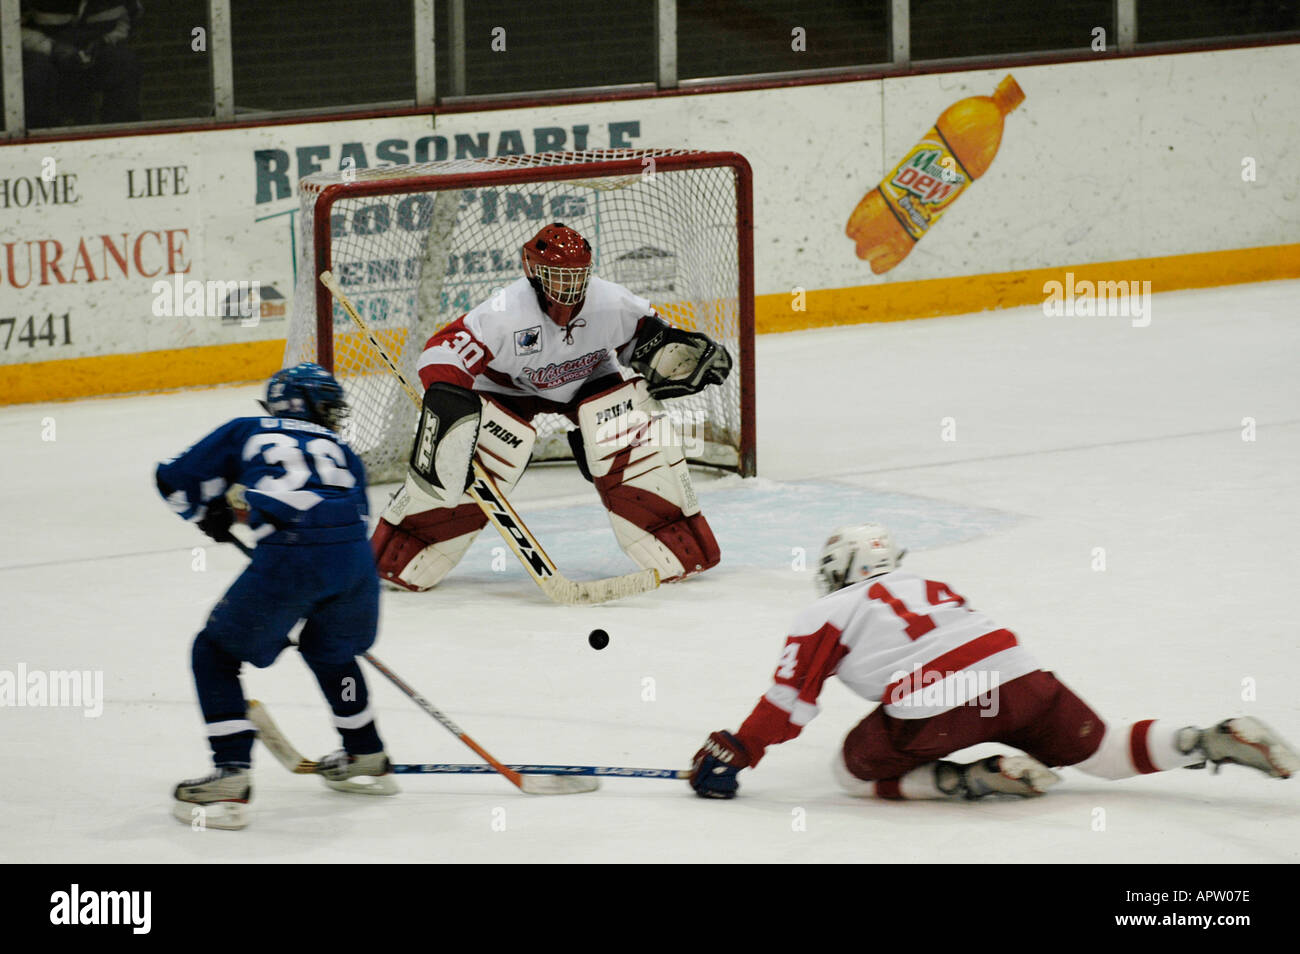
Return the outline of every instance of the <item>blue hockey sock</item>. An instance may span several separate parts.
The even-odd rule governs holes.
[[[251,764],[251,751],[256,732],[247,718],[247,706],[239,678],[241,661],[221,648],[204,630],[196,637],[192,651],[192,666],[201,709],[204,719],[215,765],[248,768]]]
[[[378,734],[369,704],[368,691],[362,671],[355,658],[343,664],[322,663],[308,659],[308,664],[316,678],[334,714],[334,723],[340,734],[344,749],[351,754],[360,755],[383,751],[383,744]]]

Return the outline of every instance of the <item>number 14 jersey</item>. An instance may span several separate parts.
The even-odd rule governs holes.
[[[887,714],[898,719],[924,719],[964,704],[980,702],[1000,685],[1040,668],[1036,660],[1019,644],[1015,635],[972,608],[945,584],[896,571],[839,590],[813,603],[797,616],[777,667],[773,684],[737,734],[770,745],[793,738],[820,712],[816,703],[826,679],[834,675],[857,695],[883,705]]]

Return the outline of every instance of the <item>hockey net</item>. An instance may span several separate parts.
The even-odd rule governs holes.
[[[755,473],[753,387],[753,296],[750,166],[737,154],[674,150],[601,150],[455,160],[313,175],[302,179],[296,285],[284,366],[313,360],[332,370],[343,385],[353,410],[344,435],[366,464],[372,483],[402,479],[418,414],[403,389],[317,279],[328,268],[411,380],[417,381],[416,362],[429,336],[521,276],[521,246],[544,224],[557,221],[579,230],[593,245],[593,272],[650,300],[660,315],[678,327],[703,332],[727,346],[736,364],[726,383],[665,404],[692,462]],[[544,414],[533,421],[538,433],[533,460],[570,459],[566,418]]]

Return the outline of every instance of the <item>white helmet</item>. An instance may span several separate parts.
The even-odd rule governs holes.
[[[906,551],[896,547],[887,529],[880,524],[869,523],[839,528],[833,532],[823,547],[815,582],[822,596],[852,584],[893,571],[898,568]]]

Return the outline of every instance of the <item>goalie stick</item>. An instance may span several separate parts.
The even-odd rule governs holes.
[[[570,605],[601,603],[646,592],[660,586],[657,570],[649,569],[621,576],[591,581],[572,581],[562,574],[475,456],[472,460],[474,478],[467,492],[500,534],[543,592],[554,602]],[[420,393],[401,370],[344,293],[329,270],[320,273],[319,279],[339,303],[401,385],[418,410],[423,403]]]

